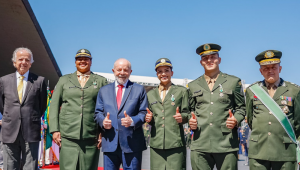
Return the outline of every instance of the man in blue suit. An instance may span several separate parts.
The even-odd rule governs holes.
[[[131,82],[129,79],[131,72],[131,64],[128,60],[121,58],[116,61],[112,70],[115,76],[116,80],[115,82],[102,87],[99,91],[96,104],[95,113],[95,119],[96,121],[102,129],[102,152],[104,152],[104,170],[118,170],[121,164],[122,164],[124,170],[141,170],[142,152],[146,147],[142,126],[144,122],[147,111],[148,104],[146,92],[143,86]]]

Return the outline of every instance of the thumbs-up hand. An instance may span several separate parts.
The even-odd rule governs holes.
[[[179,111],[179,107],[177,107],[176,110],[176,114],[173,116],[177,122],[178,123],[182,123],[182,117]]]
[[[149,123],[151,122],[153,115],[153,113],[147,108],[146,107],[147,113],[145,117],[145,121]]]
[[[189,121],[190,128],[193,130],[196,130],[197,128],[197,120],[195,115],[193,111],[192,113],[191,111],[192,117]]]
[[[103,127],[106,129],[111,129],[112,128],[111,121],[109,118],[110,118],[110,113],[108,112],[107,111],[107,115],[103,121]]]
[[[230,108],[228,112],[229,112],[229,118],[227,118],[226,125],[227,128],[232,129],[237,125],[237,119],[234,117],[232,112]]]
[[[129,128],[132,122],[133,121],[131,117],[127,115],[126,111],[124,111],[124,114],[125,118],[122,118],[121,121],[121,125],[126,127],[127,128],[128,126]]]

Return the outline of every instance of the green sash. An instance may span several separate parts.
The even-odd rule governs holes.
[[[273,113],[273,114],[280,123],[290,138],[297,146],[296,152],[297,156],[297,163],[299,163],[300,161],[300,153],[299,142],[297,141],[295,133],[293,128],[285,113],[284,114],[282,110],[280,107],[269,95],[262,87],[257,84],[255,84],[249,87],[250,89],[257,97],[268,109],[269,111]]]

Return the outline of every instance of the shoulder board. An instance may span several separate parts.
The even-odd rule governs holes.
[[[230,74],[223,73],[223,75],[224,75],[235,78],[240,79],[239,77],[232,75],[228,75]]]
[[[255,84],[257,84],[261,82],[262,81],[258,81],[248,86],[247,89],[251,86]]]
[[[298,88],[300,88],[300,86],[294,83],[287,81],[283,81],[286,83],[288,83]]]

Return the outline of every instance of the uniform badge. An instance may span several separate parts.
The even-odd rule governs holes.
[[[285,114],[286,114],[290,111],[289,110],[288,106],[284,106],[282,109]]]
[[[97,82],[95,80],[93,83],[95,90],[97,87]]]
[[[219,93],[220,97],[223,97],[224,96],[223,91],[222,85],[220,84],[219,83],[220,89],[220,95]]]
[[[288,105],[291,106],[292,106],[292,97],[288,97]]]
[[[267,51],[264,56],[266,58],[270,58],[274,57],[274,53],[271,51]]]
[[[85,53],[85,50],[83,49],[82,48],[81,53]]]
[[[172,93],[171,100],[172,101],[171,104],[173,106],[175,106],[175,99],[173,94]]]
[[[165,63],[166,62],[165,59],[161,59],[161,63]]]
[[[211,49],[211,48],[209,44],[205,44],[203,47],[204,50],[206,51]]]

